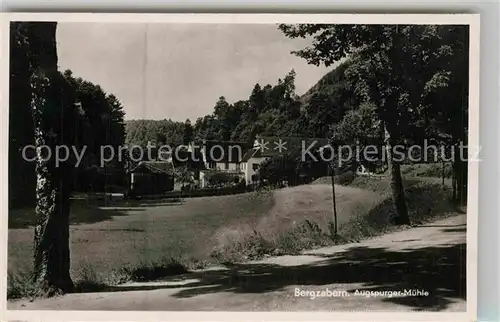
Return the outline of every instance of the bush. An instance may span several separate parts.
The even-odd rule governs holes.
[[[150,263],[142,263],[136,267],[130,268],[125,267],[119,272],[118,276],[121,276],[121,279],[127,279],[131,281],[147,281],[156,280],[164,277],[176,275],[180,275],[189,272],[185,264],[179,260],[175,258],[170,257],[162,260],[158,262]]]
[[[235,231],[230,234],[225,239],[222,245],[213,250],[210,256],[219,263],[231,263],[262,258],[265,254],[269,254],[273,248],[272,244],[256,231],[254,229],[251,233],[247,234],[243,232]]]
[[[334,179],[334,180],[336,184],[345,185],[349,184],[355,179],[355,175],[354,172],[350,171],[347,171],[343,173],[335,176]]]
[[[420,224],[442,218],[457,212],[450,199],[450,188],[431,181],[423,181],[413,180],[411,183],[407,182],[405,192],[409,215],[410,219],[413,224]],[[390,231],[401,229],[401,226],[395,226],[391,223],[391,219],[394,214],[394,209],[392,200],[389,196],[388,191],[390,188],[387,180],[373,180],[376,184],[369,187],[379,186],[384,188],[379,191],[387,195],[380,203],[367,213],[361,214],[339,228],[339,232],[345,240],[358,240],[378,235]]]
[[[91,265],[87,263],[83,263],[78,267],[77,272],[77,276],[75,280],[75,287],[74,291],[79,293],[88,292],[94,292],[104,290],[106,287],[105,278],[93,269]]]
[[[7,275],[7,298],[10,299],[20,298],[27,297],[31,297],[35,295],[37,291],[37,289],[34,283],[30,272],[21,272],[14,274],[9,272]]]
[[[247,186],[243,182],[233,186],[218,188],[205,188],[194,190],[174,191],[168,192],[160,196],[166,198],[185,198],[196,197],[219,196],[237,194],[253,191],[253,187]]]
[[[205,180],[212,186],[218,187],[222,187],[230,185],[235,183],[239,181],[240,174],[238,173],[227,172],[225,171],[211,170],[213,171],[206,171],[205,174]]]
[[[232,263],[260,259],[266,256],[274,256],[298,254],[303,250],[331,244],[334,239],[329,232],[324,232],[316,222],[309,220],[305,220],[294,228],[289,231],[273,237],[264,238],[258,231],[254,230],[250,232],[240,231],[236,231],[226,235],[226,239],[223,245],[213,250],[211,256],[212,258],[221,263]]]
[[[219,196],[239,194],[250,192],[255,190],[255,186],[248,186],[243,182],[239,183],[231,186],[218,188],[213,187],[209,188],[193,189],[186,188],[181,191],[170,191],[163,194],[157,195],[148,195],[140,196],[139,199],[162,199],[166,198],[170,200],[180,200],[183,198],[206,197],[213,196]],[[134,198],[133,196],[129,196],[129,198]]]
[[[324,232],[316,222],[306,219],[294,229],[289,232],[280,235],[277,239],[275,245],[274,255],[296,254],[304,250],[329,245],[333,239],[329,232]]]
[[[441,178],[443,175],[443,163],[419,163],[417,164],[405,164],[401,165],[401,173],[406,177],[432,177]],[[444,178],[451,178],[453,172],[451,163],[444,163]],[[384,174],[389,175],[388,169]]]
[[[351,171],[347,171],[334,176],[334,180],[335,184],[343,185],[347,185],[351,184],[356,177],[355,173]],[[324,176],[326,177],[321,177],[313,181],[312,184],[331,184],[331,177],[329,176]]]

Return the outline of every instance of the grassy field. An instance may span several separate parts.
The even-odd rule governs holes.
[[[82,200],[74,200],[71,215],[71,256],[72,276],[76,281],[88,279],[109,282],[120,278],[119,272],[126,268],[130,271],[139,268],[160,266],[172,259],[190,268],[201,267],[211,263],[246,260],[268,253],[278,255],[282,253],[292,253],[302,249],[331,244],[332,197],[330,184],[313,184],[281,189],[227,196],[192,198],[174,202],[117,202],[113,205],[101,206]],[[391,228],[387,214],[392,211],[387,180],[377,179],[356,178],[349,186],[336,186],[336,192],[339,232],[347,242],[378,234]],[[8,269],[10,278],[26,274],[31,269],[34,209],[21,209],[9,212]],[[409,207],[413,220],[422,221],[451,212],[441,185],[431,180],[414,179],[406,182]]]
[[[331,189],[326,184],[316,186],[303,186],[273,191],[227,196],[195,198],[186,199],[182,202],[119,203],[108,207],[97,207],[83,201],[74,201],[71,214],[71,262],[74,276],[82,275],[91,267],[96,271],[105,274],[123,267],[132,267],[154,263],[170,257],[184,259],[191,262],[199,262],[210,261],[212,250],[223,248],[255,231],[259,231],[264,236],[271,238],[301,223],[304,218],[319,222],[325,228],[331,215]],[[9,272],[28,271],[31,266],[33,231],[32,227],[34,216],[34,209],[13,210],[9,215]],[[338,194],[339,209],[345,219],[355,214],[370,208],[378,199],[376,194],[358,189],[345,187]],[[360,198],[359,202],[352,201]]]

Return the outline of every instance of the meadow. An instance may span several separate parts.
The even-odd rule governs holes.
[[[271,255],[295,254],[303,250],[331,244],[356,241],[392,230],[402,228],[391,225],[388,214],[392,211],[388,180],[381,178],[366,178],[358,177],[347,186],[336,185],[336,196],[339,232],[337,236],[332,236],[332,193],[330,184],[320,183],[227,196],[188,198],[182,200],[128,201],[102,202],[83,199],[73,201],[71,213],[70,241],[71,253],[71,273],[76,283],[115,284],[130,280],[153,279],[211,265],[245,261]],[[9,213],[8,259],[9,287],[13,288],[27,278],[31,269],[32,261],[33,226],[34,209],[16,209]],[[448,201],[449,188],[441,185],[439,179],[415,179],[406,180],[407,197],[413,223],[419,223],[451,214],[455,211]],[[11,297],[23,291],[11,291]]]

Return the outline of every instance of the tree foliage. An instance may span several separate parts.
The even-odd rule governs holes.
[[[260,164],[259,168],[258,173],[259,178],[266,183],[275,186],[281,186],[284,182],[290,185],[294,185],[299,179],[299,176],[302,164],[299,160],[288,154],[284,154],[270,158]]]
[[[12,63],[11,76],[14,85],[18,85],[27,91],[19,94],[15,93],[18,88],[10,88],[10,92],[14,94],[12,101],[20,104],[10,106],[11,114],[19,111],[21,115],[30,115],[26,126],[32,130],[31,136],[21,131],[11,131],[11,143],[32,142],[37,149],[34,161],[35,188],[32,192],[36,196],[34,239],[33,281],[40,293],[53,294],[72,291],[73,285],[69,271],[70,266],[69,247],[69,215],[70,207],[69,198],[71,186],[72,166],[66,163],[57,167],[55,159],[47,157],[47,152],[43,153],[40,147],[47,147],[53,152],[57,145],[72,145],[75,135],[71,122],[76,116],[74,105],[67,93],[67,85],[57,69],[58,58],[55,39],[57,24],[50,22],[20,22],[11,24],[10,35],[11,51],[17,53],[22,64]],[[24,95],[30,98],[25,100],[15,95]],[[9,183],[14,184],[15,174]]]
[[[463,115],[465,103],[462,98],[467,97],[466,78],[467,34],[467,26],[399,25],[340,25],[301,24],[297,25],[279,25],[279,29],[289,38],[313,38],[312,46],[293,52],[314,65],[324,64],[328,66],[342,59],[349,58],[351,62],[345,73],[350,89],[359,97],[361,101],[374,104],[377,118],[382,122],[388,151],[388,162],[390,166],[392,178],[391,186],[398,219],[402,223],[409,222],[399,166],[392,158],[392,147],[411,142],[420,142],[428,136],[434,137],[443,132],[452,132],[448,126],[437,125],[444,119],[456,114]],[[446,97],[459,96],[453,100],[454,105],[448,105],[444,108],[447,112],[438,114],[437,93]],[[356,126],[355,115],[349,114],[343,124],[343,131]],[[464,138],[463,131],[465,127],[462,121],[456,132],[454,136]],[[460,87],[461,91],[458,95],[449,90],[452,85]],[[357,126],[362,126],[358,121]]]
[[[126,136],[125,143],[130,146],[135,145],[146,147],[149,141],[157,145],[168,144],[173,146],[182,145],[184,140],[185,124],[181,122],[176,122],[169,119],[162,120],[130,120],[125,122],[126,126]]]
[[[99,166],[101,147],[109,145],[116,148],[124,143],[125,135],[124,111],[121,103],[115,95],[106,93],[100,86],[74,76],[70,69],[61,73],[56,70],[52,80],[57,83],[58,98],[64,107],[64,119],[70,120],[63,124],[59,119],[61,115],[52,112],[44,118],[44,124],[53,127],[52,132],[63,131],[65,140],[80,151],[86,146],[84,159],[75,171],[74,179],[72,183],[74,189],[85,190],[92,186],[101,185],[100,189],[104,188],[105,179],[97,173],[95,168]],[[9,180],[23,184],[9,184],[10,190],[9,197],[12,207],[25,206],[33,203],[35,195],[35,183],[34,164],[23,159],[22,150],[26,145],[34,144],[33,134],[35,129],[30,108],[30,97],[25,94],[31,91],[28,81],[30,77],[28,65],[33,64],[30,52],[45,49],[39,48],[32,48],[32,41],[24,24],[13,24],[11,31],[11,56],[16,58],[11,60],[10,112],[9,149]],[[116,158],[98,172],[116,172],[117,179],[123,171],[123,166]],[[70,153],[70,163],[75,153]]]

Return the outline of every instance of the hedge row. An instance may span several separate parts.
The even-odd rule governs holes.
[[[216,196],[231,195],[254,191],[256,187],[252,186],[246,186],[241,185],[237,186],[218,188],[203,188],[194,190],[186,191],[169,191],[162,195],[156,197],[165,198],[186,198],[197,197]],[[154,197],[145,195],[140,197],[142,199],[149,199]]]

